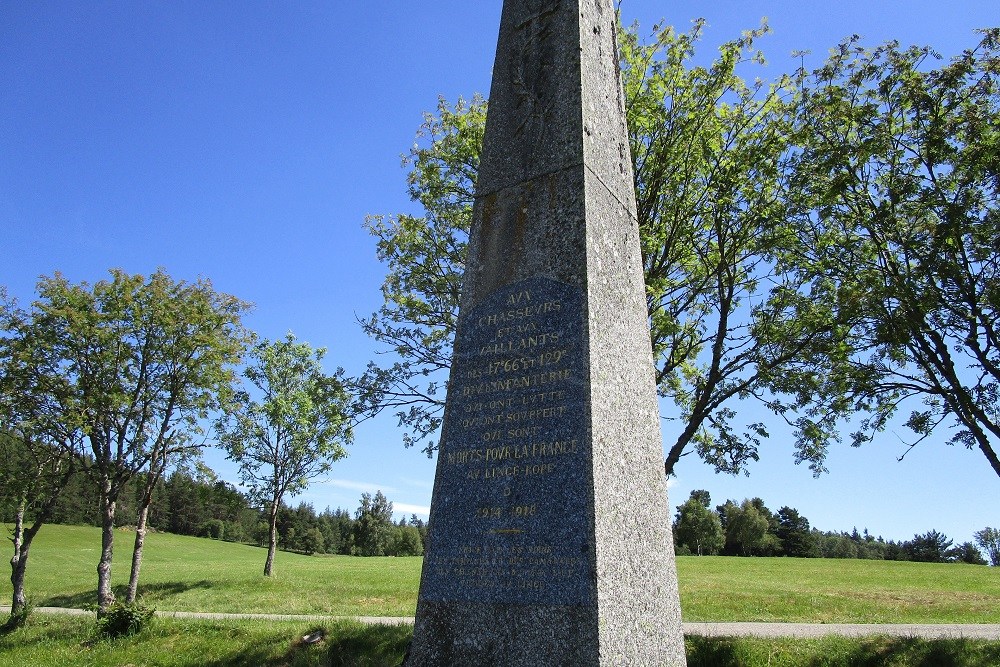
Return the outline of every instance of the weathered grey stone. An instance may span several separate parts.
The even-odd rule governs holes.
[[[426,553],[409,665],[683,665],[685,660],[637,226],[615,36],[616,20],[611,0],[505,0],[456,341],[430,517],[430,544]]]

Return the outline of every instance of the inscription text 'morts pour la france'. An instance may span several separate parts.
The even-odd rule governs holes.
[[[422,584],[422,596],[428,600],[560,605],[589,603],[594,593],[589,573],[592,535],[586,515],[590,455],[584,410],[586,400],[582,342],[582,290],[551,279],[536,276],[504,287],[491,294],[468,313],[463,313],[449,391],[448,424],[439,452],[441,459],[435,491],[436,509],[432,551]]]

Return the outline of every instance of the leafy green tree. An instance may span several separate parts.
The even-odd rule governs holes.
[[[51,417],[81,429],[89,444],[86,470],[99,493],[103,545],[98,566],[98,609],[103,612],[115,601],[110,584],[116,511],[125,489],[144,471],[157,478],[166,460],[178,451],[193,446],[202,421],[228,398],[234,376],[232,369],[244,348],[245,334],[239,319],[248,306],[234,297],[216,292],[206,279],[191,283],[175,281],[161,270],[148,277],[111,270],[111,278],[94,284],[72,284],[61,275],[41,278],[37,286],[38,296],[20,334],[38,371],[37,386],[58,395],[64,411]],[[133,597],[141,559],[148,497],[141,499],[129,596]]]
[[[736,68],[763,60],[754,43],[767,31],[766,25],[722,46],[720,57],[707,68],[693,65],[694,50],[704,25],[699,21],[688,34],[657,26],[651,46],[641,44],[635,30],[620,32],[621,55],[651,330],[659,391],[676,402],[684,422],[664,464],[668,474],[691,446],[718,470],[737,473],[758,456],[757,447],[768,432],[761,423],[739,425],[731,405],[737,399],[764,398],[767,384],[791,358],[831,342],[831,329],[822,302],[802,291],[806,278],[785,270],[783,263],[797,252],[787,244],[799,241],[784,225],[785,160],[789,151],[785,83],[744,82]],[[436,115],[427,115],[407,160],[409,195],[423,207],[424,216],[371,217],[366,224],[377,240],[378,257],[389,266],[383,286],[384,306],[362,324],[396,359],[389,367],[372,364],[359,382],[360,407],[369,414],[392,408],[407,431],[404,444],[424,440],[439,427],[452,345],[487,104],[479,97],[450,106],[441,100]]]
[[[392,545],[389,551],[389,555],[398,556],[422,556],[424,553],[423,543],[418,529],[414,526],[405,524],[396,526],[393,534]]]
[[[777,533],[784,554],[791,557],[807,558],[819,556],[818,546],[812,533],[808,519],[800,514],[796,509],[785,506],[779,509],[777,516],[778,524]]]
[[[234,405],[217,423],[217,432],[229,458],[238,464],[240,477],[251,498],[265,509],[268,519],[268,549],[264,569],[265,576],[271,576],[277,541],[277,520],[283,497],[292,497],[306,489],[310,481],[328,472],[334,462],[347,455],[345,447],[352,439],[349,408],[350,398],[345,388],[340,369],[333,375],[325,374],[321,364],[326,349],[314,349],[289,333],[284,340],[259,342],[251,351],[243,375],[249,385],[238,391]]]
[[[955,562],[976,565],[987,565],[987,561],[983,558],[982,554],[975,544],[967,541],[953,548],[950,554],[951,559]]]
[[[50,367],[40,366],[47,361],[36,353],[35,344],[28,332],[29,316],[6,297],[6,291],[0,286],[0,424],[0,505],[7,505],[12,524],[13,555],[10,560],[12,592],[11,620],[22,619],[26,608],[25,577],[31,545],[41,526],[52,518],[58,501],[76,470],[83,442],[79,410],[72,394]]]
[[[414,513],[411,516],[407,524],[417,529],[421,542],[421,552],[426,551],[428,540],[428,524]]]
[[[13,522],[11,538],[13,549],[10,580],[12,585],[11,619],[21,618],[26,607],[25,578],[31,544],[40,529],[49,519],[61,492],[74,470],[75,460],[66,450],[34,441],[27,443],[19,437],[7,432],[0,432],[0,456],[5,464],[0,468],[0,496],[12,506]]]
[[[976,542],[986,553],[992,566],[1000,566],[1000,530],[991,527],[987,527],[973,534]]]
[[[915,535],[913,540],[905,542],[902,546],[908,555],[910,560],[918,562],[945,563],[952,560],[951,547],[953,542],[944,535],[934,529],[922,535]]]
[[[794,138],[799,147],[792,165],[796,222],[806,255],[796,258],[796,267],[812,274],[811,289],[836,304],[839,348],[807,360],[801,374],[788,367],[775,388],[798,397],[794,407],[811,406],[799,425],[802,434],[816,428],[830,435],[829,420],[866,415],[852,439],[855,446],[874,438],[904,406],[913,406],[904,423],[914,432],[913,447],[944,425],[955,426],[951,442],[980,450],[999,476],[1000,464],[996,449],[1000,437],[1000,342],[997,325],[1000,314],[1000,222],[997,205],[1000,194],[1000,68],[1000,29],[983,30],[979,45],[934,68],[937,55],[929,48],[902,48],[894,41],[872,49],[860,47],[855,37],[842,43],[818,71],[801,75]],[[821,458],[827,437],[799,446]]]
[[[738,507],[733,501],[729,501],[724,505],[726,521],[725,526],[725,554],[746,556],[759,555],[768,548],[768,519],[754,505],[750,500],[744,500]]]
[[[705,491],[693,491],[690,498],[678,508],[674,526],[675,534],[675,540],[678,546],[685,546],[695,555],[715,555],[721,551],[725,543],[725,536],[719,516],[709,508],[710,500]]]
[[[300,550],[308,555],[325,552],[325,543],[323,535],[318,527],[311,527],[304,532],[300,542]]]
[[[857,544],[846,534],[840,534],[830,533],[824,536],[822,550],[823,557],[827,558],[844,559],[857,559],[859,556],[859,550]]]
[[[377,240],[377,257],[389,267],[382,288],[384,302],[379,310],[361,323],[364,330],[398,359],[387,367],[371,362],[358,384],[359,410],[371,414],[391,409],[405,429],[404,443],[407,447],[424,440],[439,428],[445,399],[445,379],[450,366],[476,178],[483,138],[487,103],[478,95],[468,102],[460,98],[453,108],[440,98],[436,115],[427,113],[417,135],[418,142],[403,162],[412,168],[407,178],[410,197],[421,205],[425,215],[369,216],[365,226]],[[434,445],[428,444],[425,448],[429,456]]]
[[[355,537],[355,549],[356,555],[365,556],[379,556],[386,555],[391,547],[395,527],[392,521],[393,505],[380,490],[373,496],[367,493],[362,494],[360,506],[356,512],[354,525]]]

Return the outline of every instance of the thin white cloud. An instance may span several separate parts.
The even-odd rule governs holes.
[[[403,503],[399,503],[393,502],[394,513],[400,513],[406,515],[415,514],[423,516],[429,516],[429,507],[425,506]]]
[[[401,482],[409,486],[419,488],[430,490],[433,488],[433,480],[408,478],[400,478]]]
[[[370,482],[338,479],[325,479],[319,483],[339,488],[370,493],[374,493],[379,490],[387,495],[398,493],[398,488]]]

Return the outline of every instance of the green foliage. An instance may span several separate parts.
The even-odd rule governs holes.
[[[951,561],[949,551],[953,542],[944,535],[935,530],[931,530],[924,534],[914,536],[913,540],[907,542],[905,548],[911,560],[921,562],[941,563]]]
[[[636,29],[620,32],[620,47],[651,331],[659,391],[674,400],[685,422],[664,463],[668,473],[691,447],[718,470],[735,473],[757,458],[757,447],[768,434],[763,424],[741,424],[730,404],[736,400],[763,396],[766,385],[793,357],[830,343],[830,332],[822,300],[802,294],[803,278],[785,270],[782,262],[798,253],[785,223],[785,162],[789,150],[786,78],[770,86],[762,81],[746,82],[735,71],[764,61],[755,44],[768,30],[766,25],[722,46],[719,58],[706,68],[692,64],[704,23],[698,22],[688,34],[657,26],[649,45],[641,43]],[[423,207],[424,216],[371,217],[366,225],[377,240],[378,256],[389,268],[383,287],[384,306],[362,324],[397,360],[389,368],[372,364],[359,383],[360,408],[369,414],[395,408],[408,445],[426,438],[439,427],[450,357],[487,104],[478,97],[451,107],[442,100],[435,115],[427,115],[407,160],[410,196]],[[819,460],[819,454],[807,453],[803,460]]]
[[[326,376],[321,365],[326,350],[312,348],[289,333],[284,340],[259,342],[249,353],[249,361],[243,373],[250,386],[238,391],[230,410],[217,422],[217,431],[228,456],[238,464],[240,477],[253,500],[266,505],[278,501],[286,495],[293,496],[305,489],[309,481],[329,471],[333,462],[347,455],[344,445],[352,440],[348,395],[344,386],[342,370]],[[251,389],[260,395],[259,399],[251,395]]]
[[[420,532],[417,527],[409,525],[403,526],[396,526],[393,531],[392,544],[389,551],[389,555],[400,556],[422,556],[424,553],[424,547]]]
[[[110,280],[73,284],[60,274],[41,278],[36,287],[38,294],[30,312],[4,313],[5,336],[0,351],[4,371],[0,408],[28,444],[40,443],[48,451],[73,459],[82,459],[98,493],[104,530],[98,576],[98,600],[102,609],[111,603],[110,573],[117,502],[126,486],[145,470],[151,483],[156,481],[170,457],[196,448],[195,439],[209,413],[225,404],[232,394],[233,365],[238,361],[248,337],[239,319],[249,306],[233,297],[215,292],[207,279],[191,283],[175,281],[162,270],[148,277],[112,270]],[[86,458],[82,452],[84,440],[89,445]]]
[[[377,257],[389,267],[382,288],[384,303],[377,313],[360,322],[366,332],[396,356],[397,362],[385,367],[372,362],[357,383],[357,410],[371,414],[392,409],[405,430],[404,443],[409,446],[425,439],[439,428],[445,397],[444,385],[451,358],[475,183],[485,126],[486,102],[478,95],[470,101],[460,99],[452,108],[441,98],[436,115],[426,113],[415,143],[403,164],[412,167],[408,179],[410,197],[422,206],[425,215],[370,216],[364,225],[377,240]],[[433,444],[425,446],[429,455]]]
[[[948,555],[951,560],[955,562],[973,565],[986,565],[988,564],[975,544],[971,542],[965,542],[952,549]]]
[[[352,440],[350,398],[344,384],[342,368],[332,375],[324,374],[321,362],[326,353],[324,349],[313,350],[307,343],[297,341],[290,332],[283,341],[261,341],[251,351],[243,375],[260,398],[253,397],[248,387],[237,392],[234,404],[216,423],[216,430],[229,458],[238,463],[240,477],[252,500],[268,508],[269,532],[265,574],[271,576],[277,540],[276,526],[280,505],[284,497],[296,495],[305,489],[309,481],[329,471],[333,462],[347,455],[345,445]]]
[[[722,549],[725,543],[725,536],[719,516],[708,507],[710,500],[706,496],[700,495],[698,491],[693,491],[690,498],[678,508],[674,527],[675,535],[675,543],[680,548],[687,548],[691,554],[700,556],[718,554]]]
[[[694,64],[703,22],[685,34],[658,25],[645,43],[635,27],[619,36],[651,332],[660,393],[676,403],[684,424],[664,463],[668,474],[691,449],[720,472],[744,472],[770,431],[763,422],[744,423],[732,406],[736,400],[758,399],[795,429],[796,460],[822,474],[829,444],[839,442],[841,421],[861,411],[865,416],[851,442],[858,445],[882,431],[908,398],[919,402],[904,420],[919,442],[949,418],[959,426],[952,441],[980,449],[1000,475],[995,445],[1000,435],[1000,339],[997,334],[1000,257],[997,205],[1000,101],[997,84],[1000,30],[984,30],[980,44],[938,69],[930,69],[933,51],[890,44],[869,50],[848,39],[818,71],[749,82],[738,75],[764,61],[756,43],[769,31],[765,25],[725,44],[707,67]],[[407,160],[409,190],[426,215],[370,218],[367,224],[387,265],[383,307],[362,324],[396,359],[390,367],[371,366],[359,384],[362,411],[396,410],[408,445],[434,433],[440,421],[486,106],[479,98],[450,107],[442,101],[435,115],[428,115]]]
[[[768,530],[769,526],[768,518],[749,500],[745,500],[739,505],[727,500],[724,511],[719,512],[725,516],[725,554],[754,555],[764,555],[770,547]]]
[[[992,566],[1000,566],[1000,530],[991,527],[987,527],[973,534],[976,542],[987,554]]]
[[[26,626],[33,615],[35,610],[35,604],[33,599],[29,598],[15,610],[12,608],[9,617],[3,626],[0,626],[0,631],[9,632]]]
[[[800,74],[795,133],[799,150],[791,167],[795,185],[792,216],[806,252],[795,269],[810,275],[811,290],[834,298],[841,348],[809,360],[800,373],[788,371],[778,386],[797,397],[797,407],[810,406],[804,426],[825,425],[835,418],[866,414],[852,441],[857,446],[883,430],[905,403],[913,409],[901,419],[914,433],[914,447],[947,421],[956,427],[951,442],[980,450],[1000,476],[1000,461],[994,448],[1000,440],[1000,349],[997,327],[1000,307],[1000,219],[998,213],[1000,146],[1000,29],[983,30],[979,45],[936,67],[939,56],[929,47],[902,48],[894,41],[870,50],[859,45],[856,37],[841,43],[820,70]]]
[[[809,521],[796,510],[787,506],[780,508],[777,516],[778,524],[776,535],[780,541],[784,555],[793,557],[816,557],[820,555],[818,545],[810,529]]]
[[[225,523],[219,519],[209,519],[200,526],[198,536],[213,538],[211,539],[223,539],[225,532]]]
[[[97,631],[103,637],[113,639],[137,634],[143,630],[155,614],[155,610],[134,602],[130,603],[117,601],[98,613],[96,625]]]
[[[362,556],[380,556],[387,555],[392,546],[395,530],[392,520],[393,507],[381,491],[377,491],[374,497],[367,493],[362,494],[361,503],[355,515],[354,537],[355,554]]]

